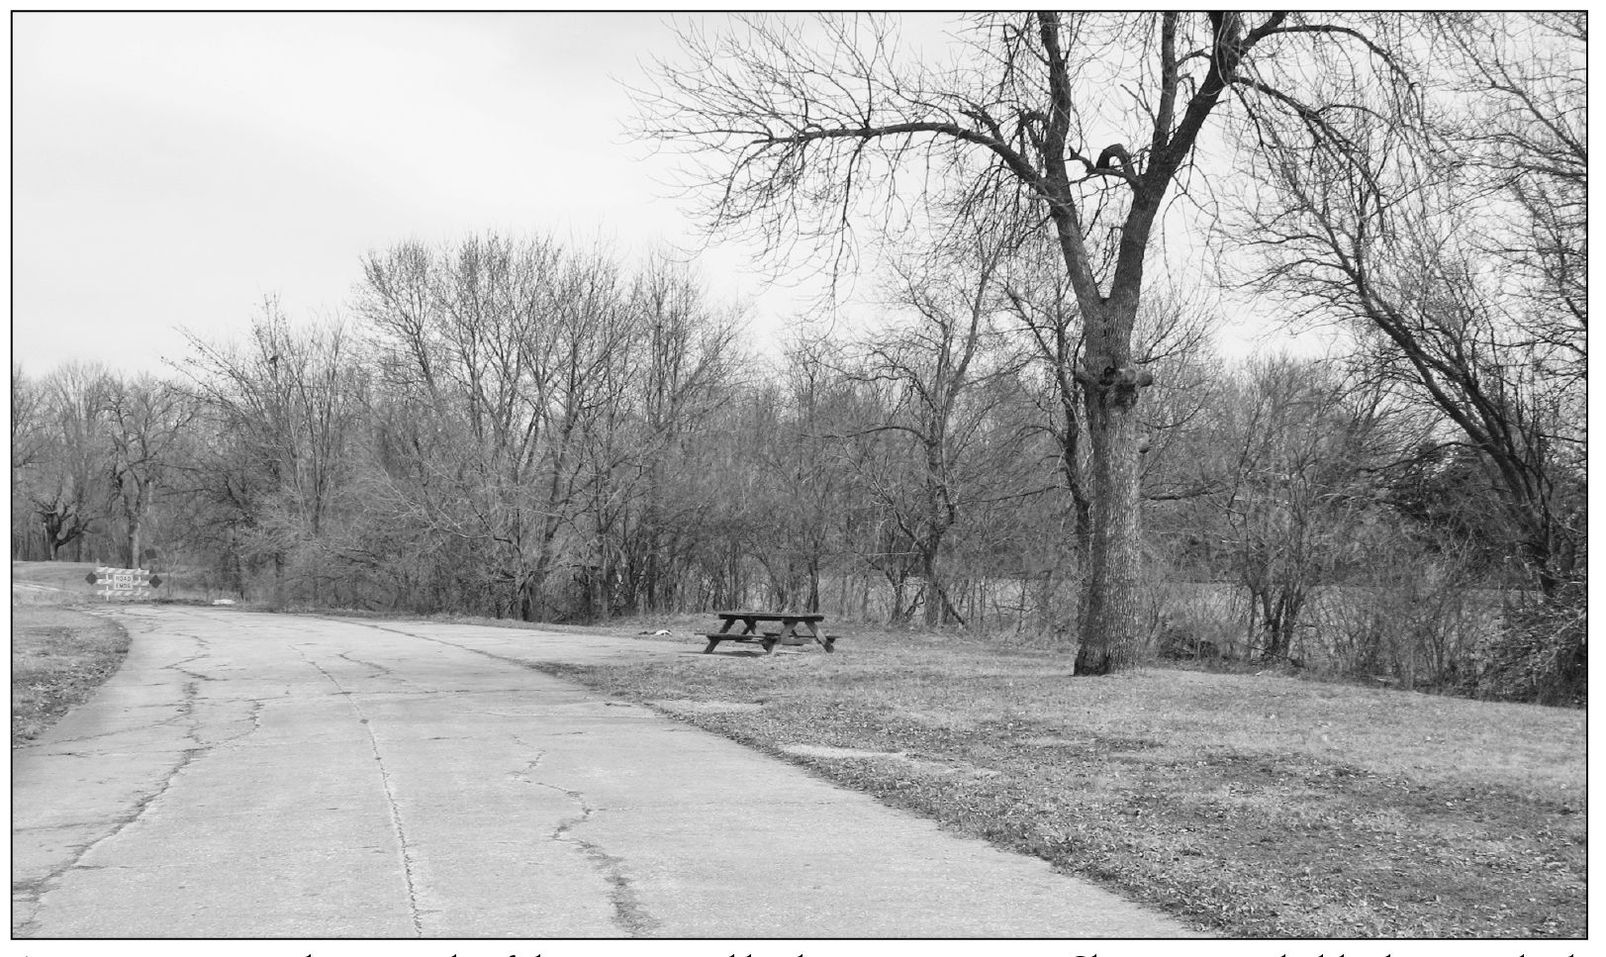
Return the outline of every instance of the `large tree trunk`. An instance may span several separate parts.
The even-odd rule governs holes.
[[[1140,419],[1136,407],[1136,388],[1118,384],[1100,395],[1089,423],[1093,497],[1093,523],[1089,567],[1085,575],[1080,644],[1074,671],[1079,675],[1103,675],[1129,667],[1136,661],[1142,624],[1140,508],[1139,480],[1141,459]]]
[[[923,615],[924,623],[927,627],[935,627],[943,623],[942,614],[942,606],[937,579],[935,548],[933,544],[928,542],[919,547],[918,571],[923,580],[921,595],[924,601]]]
[[[1142,389],[1151,384],[1153,377],[1132,367],[1130,342],[1139,302],[1139,275],[1125,288],[1117,289],[1087,323],[1086,365],[1076,373],[1086,393],[1093,509],[1093,527],[1075,675],[1104,675],[1131,667],[1137,660],[1142,627],[1141,572],[1141,457],[1145,449],[1138,404]]]
[[[1063,433],[1061,437],[1061,467],[1072,499],[1074,518],[1073,528],[1077,575],[1084,584],[1078,591],[1074,620],[1075,635],[1083,635],[1087,614],[1088,582],[1092,565],[1093,519],[1093,501],[1087,488],[1087,477],[1080,450],[1080,431],[1083,422],[1091,418],[1093,398],[1089,390],[1074,391],[1067,385],[1062,385],[1060,398],[1063,415]],[[1078,412],[1078,396],[1081,408]]]
[[[804,610],[813,613],[819,613],[821,590],[819,559],[820,549],[811,550],[807,563],[808,585],[807,601]]]
[[[141,535],[143,516],[138,514],[133,514],[129,517],[128,540],[129,568],[140,568],[139,559],[141,544]]]

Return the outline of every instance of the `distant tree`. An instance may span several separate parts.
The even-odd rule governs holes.
[[[851,375],[877,384],[888,398],[887,416],[862,434],[899,444],[907,443],[906,473],[883,485],[880,495],[909,550],[909,569],[919,578],[921,591],[913,600],[923,605],[926,624],[963,623],[940,563],[949,535],[988,492],[977,470],[989,471],[989,464],[976,455],[979,434],[995,395],[986,386],[997,377],[1011,374],[1017,364],[996,324],[1002,305],[996,274],[1006,250],[993,235],[978,231],[958,234],[920,257],[907,256],[894,260],[893,305],[910,311],[908,319],[873,335]]]
[[[14,364],[12,368],[11,391],[11,467],[14,485],[19,471],[37,462],[44,445],[44,424],[42,420],[43,395],[39,383],[25,374],[21,367]]]
[[[657,610],[675,605],[678,567],[692,548],[710,504],[688,475],[699,468],[697,441],[711,414],[731,399],[733,388],[743,376],[743,359],[735,345],[737,330],[734,312],[717,306],[691,269],[660,251],[648,257],[631,282],[630,306],[639,313],[642,334],[628,398],[622,406],[633,419],[609,431],[627,448],[610,450],[607,460],[619,462],[612,479],[595,485],[591,510],[599,527],[600,552],[597,573],[605,583],[616,581],[620,599],[627,607]]]
[[[84,537],[107,517],[109,457],[105,442],[105,398],[108,387],[108,373],[102,365],[72,362],[59,368],[41,381],[42,395],[39,403],[41,427],[35,467],[30,468],[26,483],[29,507],[40,523],[49,560],[59,560],[62,548],[74,546],[74,560],[83,560]]]
[[[112,450],[111,477],[115,501],[125,522],[128,567],[141,567],[144,529],[157,495],[164,489],[181,450],[184,434],[195,418],[195,405],[185,393],[166,382],[147,375],[131,379],[109,378],[105,397],[106,427]]]
[[[450,542],[426,550],[472,562],[459,571],[492,598],[496,615],[533,608],[542,584],[535,570],[562,517],[539,506],[550,419],[562,373],[556,353],[555,292],[562,251],[548,240],[521,244],[499,236],[470,237],[454,247],[433,250],[418,243],[403,243],[364,261],[365,286],[358,310],[375,334],[383,404],[381,442],[386,478],[412,518],[410,526],[426,540]]]
[[[26,558],[36,556],[30,545],[38,539],[37,520],[28,497],[29,467],[36,467],[45,446],[45,423],[42,416],[43,393],[39,383],[14,364],[12,368],[11,393],[11,525],[13,557]]]
[[[488,234],[436,251],[412,242],[367,257],[360,313],[375,331],[380,383],[387,407],[381,444],[390,493],[403,502],[422,533],[470,565],[441,571],[467,579],[496,614],[547,620],[561,612],[557,590],[592,587],[586,580],[607,563],[599,552],[600,531],[616,546],[618,539],[599,505],[606,503],[637,450],[622,439],[636,409],[630,394],[649,328],[618,263],[602,251],[571,251],[548,239],[521,241]]]
[[[886,407],[878,393],[853,374],[855,346],[842,337],[831,338],[799,336],[787,345],[763,401],[761,413],[771,423],[753,457],[760,465],[758,493],[761,506],[754,512],[756,536],[785,543],[765,566],[772,581],[783,579],[788,597],[809,610],[821,610],[827,571],[836,574],[840,607],[868,615],[868,580],[890,572],[889,583],[902,587],[899,559],[872,530],[883,517],[873,490],[882,470],[868,465],[886,461],[855,437],[886,420]],[[898,590],[897,611],[901,615],[906,601]]]
[[[213,441],[196,444],[187,487],[208,504],[207,515],[226,527],[205,532],[231,550],[223,564],[242,569],[263,560],[273,567],[275,601],[289,598],[293,575],[310,581],[316,595],[317,582],[326,576],[326,528],[349,467],[349,449],[362,401],[361,382],[363,371],[344,323],[338,321],[295,327],[270,297],[253,321],[247,344],[207,342],[191,334],[191,353],[180,367],[215,434]]]
[[[1377,517],[1378,491],[1373,473],[1391,454],[1385,409],[1372,397],[1350,388],[1332,368],[1315,361],[1278,356],[1252,361],[1220,395],[1221,403],[1213,420],[1211,443],[1218,451],[1222,488],[1208,499],[1220,516],[1215,526],[1224,533],[1223,555],[1250,597],[1253,645],[1265,661],[1290,657],[1305,608],[1319,586],[1340,584],[1347,568],[1360,563],[1367,529]]]

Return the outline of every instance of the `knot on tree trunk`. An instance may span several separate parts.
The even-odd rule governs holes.
[[[1074,377],[1089,389],[1104,408],[1131,408],[1136,404],[1139,390],[1154,384],[1153,375],[1147,371],[1130,366],[1107,365],[1096,373],[1083,369],[1076,369]]]

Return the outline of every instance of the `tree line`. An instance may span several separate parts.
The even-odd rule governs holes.
[[[986,54],[947,70],[892,58],[897,21],[824,18],[815,34],[763,19],[723,42],[688,35],[682,64],[659,63],[657,88],[641,94],[643,135],[688,146],[706,176],[710,227],[817,242],[839,269],[860,264],[860,244],[878,246],[886,321],[864,335],[793,335],[777,358],[755,358],[734,308],[715,303],[686,266],[659,255],[637,264],[544,237],[474,236],[442,248],[404,242],[363,260],[361,291],[343,321],[295,325],[266,302],[244,342],[192,341],[188,356],[164,379],[70,365],[37,379],[13,369],[13,555],[191,568],[213,587],[274,601],[571,621],[745,604],[797,606],[855,618],[1059,638],[1078,648],[1077,672],[1102,673],[1149,654],[1297,662],[1409,684],[1555,701],[1582,695],[1585,541],[1585,153],[1581,16],[1269,18],[1164,15],[992,16],[972,21],[966,42]],[[1194,284],[1181,285],[1161,243],[1167,197],[1220,181],[1212,235],[1233,281],[1289,322],[1338,324],[1354,348],[1341,358],[1225,360],[1210,350],[1212,330],[1230,322]],[[1093,75],[1130,71],[1142,141],[1091,150],[1098,105],[1079,100]],[[849,228],[913,162],[924,172],[923,204],[867,241]],[[1229,160],[1205,163],[1198,150],[1226,144]]]

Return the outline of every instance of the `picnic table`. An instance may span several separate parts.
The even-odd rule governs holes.
[[[821,645],[826,652],[834,652],[833,646],[837,636],[824,634],[823,627],[824,615],[816,613],[778,612],[747,610],[715,612],[722,622],[719,630],[705,633],[708,643],[703,653],[711,653],[721,641],[756,642],[761,644],[766,654],[772,653],[776,644],[803,645],[811,638]],[[740,630],[735,630],[739,622],[742,626]],[[800,626],[807,633],[799,633]]]

